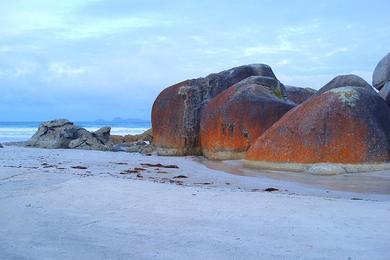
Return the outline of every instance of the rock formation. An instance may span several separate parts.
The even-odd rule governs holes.
[[[316,90],[309,88],[304,88],[292,86],[285,86],[285,87],[287,94],[288,99],[292,101],[297,104],[301,104],[317,92]]]
[[[27,146],[43,148],[50,148],[54,149],[59,148],[102,150],[110,150],[110,145],[109,139],[111,127],[105,127],[98,130],[94,133],[92,133],[83,128],[77,126],[65,119],[61,119],[59,120],[55,120],[42,123],[37,131],[27,143]]]
[[[114,145],[113,147],[113,151],[136,152],[138,152],[144,154],[149,154],[153,152],[154,148],[152,144],[153,138],[152,133],[152,129],[148,129],[148,130],[141,134],[135,135],[131,135],[119,136],[113,135],[110,137],[111,141]]]
[[[330,90],[320,95],[314,96],[302,104],[289,111],[276,123],[257,139],[247,152],[246,159],[252,161],[286,163],[317,163],[321,162],[355,164],[386,162],[390,160],[390,108],[378,94],[365,88],[359,87],[343,87]]]
[[[389,53],[378,63],[374,71],[373,76],[373,85],[376,89],[381,90],[384,86],[390,82],[390,53]]]
[[[111,140],[114,144],[129,143],[134,143],[142,141],[143,142],[147,142],[152,143],[153,139],[153,136],[152,129],[148,129],[148,130],[141,134],[133,135],[127,135],[123,136],[115,135],[111,135]]]
[[[295,106],[294,103],[287,101],[284,87],[278,80],[273,77],[252,76],[239,82],[221,93],[210,101],[205,107],[202,114],[201,119],[200,137],[203,154],[207,157],[213,159],[242,159],[249,146],[267,129],[271,126],[289,110]]]
[[[154,103],[152,111],[152,123],[154,142],[158,154],[163,155],[178,155],[201,154],[201,150],[199,138],[200,119],[203,108],[206,103],[224,90],[242,80],[251,76],[262,76],[275,78],[274,74],[269,66],[262,64],[256,64],[238,67],[218,73],[202,78],[187,80],[167,88],[161,92]]]
[[[320,89],[318,90],[316,94],[320,95],[324,93],[329,90],[341,87],[348,87],[346,86],[359,87],[365,88],[375,93],[376,93],[372,86],[362,78],[358,76],[353,74],[348,74],[350,75],[340,75],[334,78],[324,86]]]

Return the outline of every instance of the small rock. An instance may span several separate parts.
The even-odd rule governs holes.
[[[279,191],[279,189],[271,187],[267,188],[263,191],[269,192],[272,192]]]
[[[84,170],[89,168],[85,166],[84,166],[71,166],[72,169],[81,169]]]
[[[128,174],[139,173],[139,170],[133,169],[128,169],[130,170],[126,170],[120,173],[121,174]]]
[[[172,168],[176,169],[180,168],[176,165],[163,165],[159,163],[158,164],[144,163],[140,165],[143,165],[141,166],[148,167],[153,167],[168,168]]]
[[[323,163],[321,164],[315,164],[306,169],[306,172],[315,175],[334,175],[347,173],[343,167],[337,165],[331,164],[327,164]]]
[[[189,178],[187,176],[183,175],[179,175],[172,178],[176,179],[187,178]]]

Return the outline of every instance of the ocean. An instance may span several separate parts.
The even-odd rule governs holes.
[[[83,121],[85,122],[73,122],[78,126],[85,128],[90,131],[95,131],[100,128],[104,126],[111,126],[111,134],[116,135],[138,134],[142,133],[151,127],[151,123],[146,121],[136,121],[114,122],[90,121],[92,122]],[[36,132],[41,122],[0,122],[0,143],[3,142],[26,141]]]

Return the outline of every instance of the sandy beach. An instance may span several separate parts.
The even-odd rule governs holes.
[[[280,173],[261,172],[240,168],[239,162],[214,163],[209,161],[200,163],[198,157],[163,157],[124,153],[72,150],[50,150],[7,146],[0,150],[0,253],[6,259],[237,259],[387,259],[389,254],[390,210],[389,173],[381,172],[339,176],[320,176],[319,184],[314,185],[312,178]],[[361,190],[356,185],[358,179],[362,181]],[[278,190],[271,192],[263,191],[271,188]]]

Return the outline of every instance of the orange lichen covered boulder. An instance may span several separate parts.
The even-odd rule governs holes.
[[[201,145],[203,153],[207,158],[223,160],[228,159],[242,159],[250,145],[267,129],[270,127],[288,111],[296,105],[294,103],[287,101],[284,86],[277,79],[269,77],[253,76],[238,83],[224,91],[207,104],[202,113],[200,135]]]
[[[184,155],[201,154],[201,151],[199,138],[200,116],[204,106],[208,101],[229,87],[250,76],[263,76],[276,78],[271,69],[268,65],[260,64],[255,64],[238,67],[201,78],[185,81],[172,86],[162,91],[153,104],[152,115],[153,140],[157,153],[161,155]]]
[[[359,87],[342,87],[333,89],[322,94],[314,96],[302,104],[289,111],[260,137],[256,141],[247,152],[246,159],[250,161],[285,163],[318,163],[322,162],[335,163],[354,164],[388,162],[390,158],[390,109],[378,94],[367,89]]]

